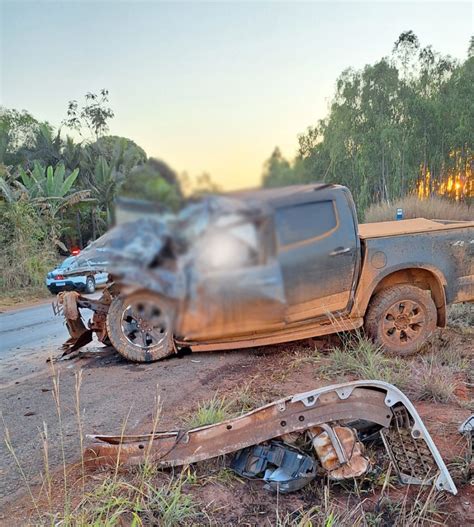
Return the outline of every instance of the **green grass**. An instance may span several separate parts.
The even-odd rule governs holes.
[[[339,377],[347,375],[353,375],[361,379],[368,379],[381,380],[396,385],[402,389],[409,383],[407,374],[406,365],[401,359],[387,357],[384,353],[382,348],[376,346],[368,339],[360,333],[356,333],[355,335],[344,339],[341,347],[334,348],[326,361],[322,362],[318,373],[320,372],[327,377]]]
[[[235,393],[234,397],[230,398],[225,396],[221,397],[216,392],[211,399],[199,403],[197,409],[185,418],[185,426],[190,429],[217,423],[241,415],[269,402],[267,397],[262,397],[262,394],[258,395],[253,387],[249,384],[244,385],[241,390]]]
[[[212,424],[225,420],[231,417],[230,407],[231,403],[224,398],[219,398],[217,392],[210,400],[199,403],[197,410],[188,417],[185,422],[188,429],[190,429]]]
[[[86,493],[77,506],[68,514],[59,519],[57,516],[52,519],[55,524],[67,527],[112,527],[124,525],[140,526],[145,525],[159,525],[165,527],[171,527],[195,522],[203,516],[197,503],[193,497],[183,492],[183,488],[188,480],[181,474],[178,478],[170,479],[167,485],[157,484],[150,478],[143,479],[143,474],[136,483],[121,477],[107,477],[91,491]]]
[[[147,485],[147,495],[145,512],[143,516],[148,520],[149,524],[170,527],[195,522],[198,518],[203,517],[197,503],[192,496],[183,493],[183,484],[185,481],[181,477],[177,480],[171,480],[166,487],[156,487],[149,483]]]

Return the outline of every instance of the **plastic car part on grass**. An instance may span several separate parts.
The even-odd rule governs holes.
[[[88,436],[92,443],[83,454],[89,466],[124,464],[140,464],[145,458],[163,467],[185,465],[236,452],[257,445],[266,445],[277,438],[289,448],[289,438],[310,432],[314,438],[315,428],[327,433],[329,425],[334,432],[338,427],[356,429],[360,437],[354,439],[354,449],[341,451],[343,435],[328,433],[337,457],[343,455],[338,464],[333,465],[333,469],[346,467],[345,477],[354,477],[362,473],[360,463],[351,467],[352,453],[362,454],[358,444],[364,435],[365,423],[370,423],[373,428],[369,436],[381,435],[385,446],[401,482],[407,484],[434,484],[437,489],[457,494],[456,487],[437,448],[412,403],[401,391],[394,386],[381,381],[367,380],[329,386],[282,399],[264,406],[238,417],[215,424],[189,430],[180,430],[133,436],[110,436],[98,435]],[[325,460],[323,456],[319,461],[324,468]],[[313,457],[318,457],[317,451],[311,450]],[[330,438],[338,436],[337,441]]]
[[[467,418],[460,426],[459,428],[459,432],[464,435],[468,435],[472,437],[474,433],[474,414],[473,414]]]
[[[246,448],[237,452],[232,461],[230,468],[242,477],[263,479],[266,483],[266,488],[284,493],[297,491],[316,477],[316,462],[313,457],[289,445],[275,441],[271,441],[266,445],[258,445]]]

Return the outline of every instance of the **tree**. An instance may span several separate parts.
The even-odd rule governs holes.
[[[268,160],[264,162],[263,177],[264,185],[269,187],[280,186],[284,185],[294,178],[294,175],[289,161],[284,158],[279,148],[276,146]]]
[[[20,111],[14,109],[10,109],[0,106],[0,163],[7,165],[15,165],[23,161],[21,154],[22,150],[32,146],[40,124],[30,113],[24,110]]]
[[[462,65],[448,56],[442,56],[429,46],[422,47],[416,35],[411,31],[405,31],[395,42],[392,56],[358,70],[346,69],[337,80],[336,89],[328,116],[299,137],[300,148],[298,158],[289,166],[276,156],[267,163],[264,173],[264,184],[272,185],[283,179],[286,183],[304,180],[319,180],[346,184],[351,188],[361,213],[370,203],[380,200],[390,201],[408,193],[417,193],[422,198],[434,192],[459,199],[467,199],[473,195],[473,180],[474,120],[472,100],[474,100],[474,58],[470,57]],[[303,172],[294,169],[299,164],[304,168]]]
[[[96,155],[104,158],[115,170],[120,172],[126,177],[129,175],[133,168],[146,162],[147,156],[144,150],[133,141],[125,137],[113,136],[102,136],[95,142],[89,145],[89,149]]]
[[[177,175],[167,164],[160,160],[150,158],[147,163],[136,167],[124,181],[120,189],[119,195],[123,197],[156,202],[164,210],[168,209],[175,210],[182,204],[183,198]]]
[[[114,202],[117,191],[124,178],[123,174],[115,169],[112,164],[109,164],[103,155],[98,157],[93,174],[90,175],[90,187],[92,191],[92,195],[96,200],[98,207],[94,207],[91,212],[92,216],[93,238],[97,233],[97,231],[102,232],[113,224],[115,220],[114,209]],[[105,213],[106,223],[101,222],[101,212]]]
[[[85,101],[81,107],[76,100],[72,100],[68,103],[67,116],[63,121],[63,125],[67,127],[76,130],[82,137],[85,129],[87,129],[90,135],[96,139],[96,140],[107,132],[109,128],[108,121],[114,117],[114,113],[108,105],[109,99],[109,92],[105,89],[101,89],[98,95],[89,91],[85,96]]]

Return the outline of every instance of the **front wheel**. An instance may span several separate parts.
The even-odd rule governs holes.
[[[113,347],[126,359],[137,362],[152,362],[175,353],[172,330],[172,308],[160,296],[144,291],[139,291],[128,295],[116,297],[112,302],[108,312],[106,321],[108,336]]]
[[[394,355],[406,356],[416,353],[424,342],[429,338],[436,328],[437,316],[437,310],[429,291],[423,290],[413,285],[396,285],[380,291],[369,304],[365,320],[365,330],[369,337],[378,345],[382,346],[387,353]]]

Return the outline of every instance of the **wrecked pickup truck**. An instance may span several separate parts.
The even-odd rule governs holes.
[[[389,354],[409,355],[416,352],[437,327],[445,325],[447,304],[474,301],[474,222],[448,222],[417,219],[359,225],[349,189],[338,185],[312,184],[211,196],[187,206],[176,216],[148,216],[117,226],[84,250],[79,256],[99,263],[105,261],[112,281],[98,301],[73,293],[62,293],[56,307],[64,312],[71,337],[65,347],[67,353],[91,341],[94,331],[101,342],[110,343],[122,356],[134,361],[147,362],[163,358],[184,347],[197,351],[223,350],[272,344],[364,328],[369,336]],[[80,309],[91,309],[94,314],[87,328],[80,315]]]

